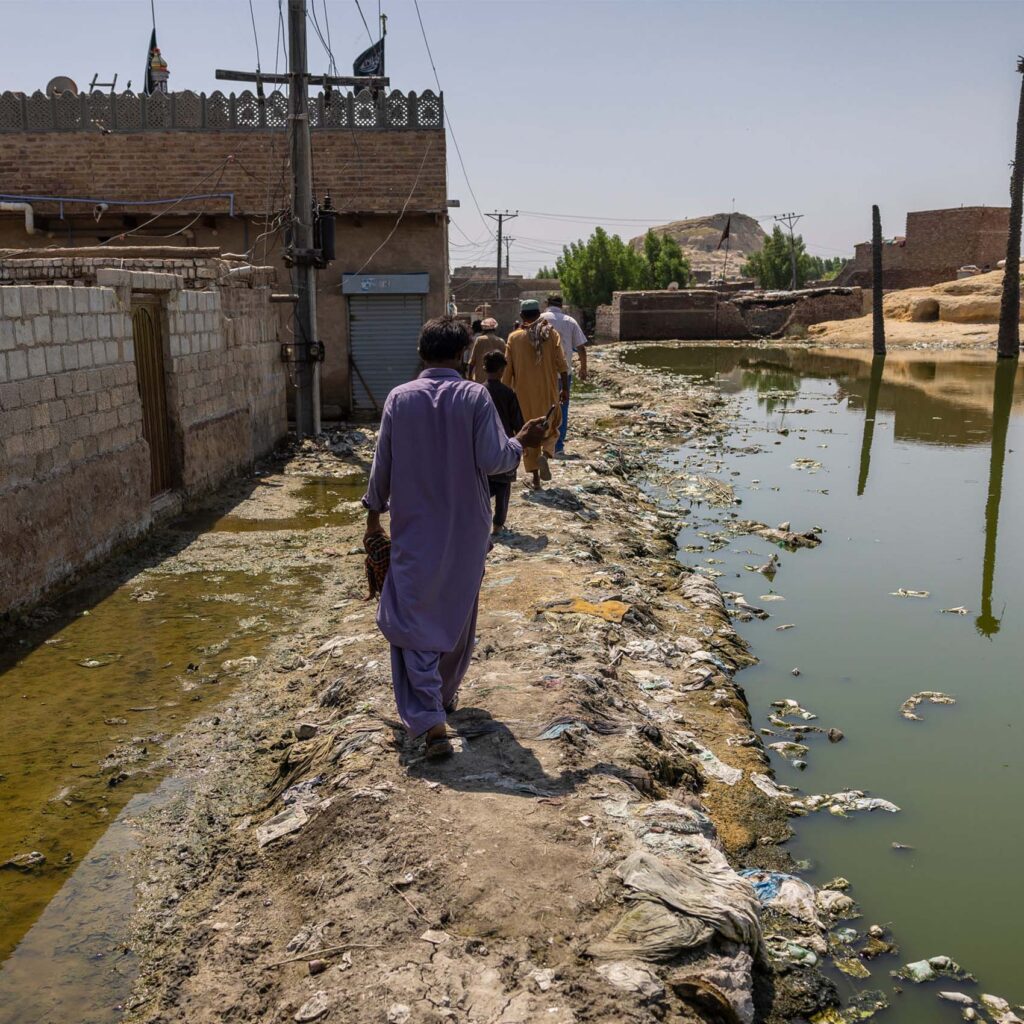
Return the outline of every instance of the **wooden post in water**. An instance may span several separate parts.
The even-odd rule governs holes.
[[[977,631],[984,636],[991,637],[999,631],[1001,622],[992,613],[992,594],[996,562],[997,536],[1006,445],[1016,375],[1018,362],[999,358],[995,368],[992,422],[992,435],[988,492],[985,513],[985,534],[981,594],[981,609],[975,623]]]
[[[872,304],[873,326],[873,351],[875,356],[882,356],[886,354],[883,302],[883,284],[882,239],[880,213],[878,205],[872,205]]]
[[[874,356],[871,366],[868,394],[867,398],[863,431],[857,491],[857,497],[864,495],[870,467],[871,450],[879,396],[885,361],[885,354]]]
[[[1014,157],[1011,174],[1009,227],[1001,302],[997,349],[997,357],[1018,359],[1020,351],[1019,328],[1020,304],[1020,279],[1019,275],[1022,220],[1024,209],[1024,58],[1018,57],[1017,71],[1022,74]]]

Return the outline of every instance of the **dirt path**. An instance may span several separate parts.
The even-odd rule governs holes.
[[[281,533],[209,533],[174,557],[184,566],[201,565],[213,550],[248,563],[287,561],[321,571],[323,590],[305,628],[281,639],[224,708],[193,723],[172,750],[170,769],[189,786],[149,824],[135,946],[142,958],[142,978],[128,1016],[133,1022],[307,1021],[388,1022],[752,1021],[777,1020],[818,1007],[828,990],[803,973],[787,988],[765,960],[752,890],[732,867],[783,865],[777,844],[789,834],[785,811],[750,779],[771,772],[732,674],[751,659],[735,632],[716,586],[674,560],[678,515],[662,511],[630,481],[649,472],[660,452],[712,427],[724,412],[714,391],[662,380],[654,396],[648,378],[600,352],[592,359],[603,387],[572,405],[571,459],[556,464],[554,484],[540,496],[515,487],[508,535],[490,554],[481,596],[478,648],[451,726],[458,733],[456,758],[435,766],[396,727],[386,644],[374,627],[374,604],[364,602],[360,520],[290,538]],[[309,445],[266,483],[364,468],[373,450],[371,430],[339,435],[334,452]],[[641,894],[655,864],[678,864],[681,854],[694,874],[669,880],[683,914],[668,913],[663,902],[628,902],[623,876]],[[296,830],[259,846],[270,820]],[[257,491],[244,515],[264,516]],[[579,597],[591,606],[555,607]],[[280,489],[260,488],[286,506]]]

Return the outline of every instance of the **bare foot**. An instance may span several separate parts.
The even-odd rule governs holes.
[[[539,471],[534,471],[531,480],[530,485],[533,489],[538,491],[542,489],[541,480]]]

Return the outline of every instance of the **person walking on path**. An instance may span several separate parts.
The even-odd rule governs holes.
[[[573,353],[578,353],[580,365],[579,378],[584,382],[587,378],[587,348],[588,340],[577,320],[562,311],[563,299],[560,294],[551,294],[546,301],[546,309],[541,318],[549,321],[559,334],[567,367],[569,371],[569,383],[568,394],[571,395],[573,358]],[[555,455],[563,455],[568,428],[569,406],[568,396],[563,403],[560,428],[555,450]]]
[[[474,340],[468,361],[468,377],[480,383],[485,384],[489,377],[484,365],[485,357],[492,352],[500,352],[504,354],[506,346],[505,339],[497,334],[498,323],[494,318],[488,317],[482,321],[482,331]]]
[[[544,418],[549,426],[542,440],[534,446],[524,444],[523,465],[532,476],[532,488],[540,490],[542,481],[552,479],[548,459],[554,455],[559,419],[555,416],[560,402],[568,402],[568,368],[558,334],[548,321],[540,317],[540,308],[537,300],[524,300],[520,306],[523,327],[509,335],[506,351],[507,366],[501,380],[515,391],[524,416],[530,419]]]
[[[502,383],[500,378],[508,363],[503,350],[488,352],[483,359],[486,376],[485,386],[490,394],[506,432],[510,437],[517,435],[524,425],[522,411],[514,391]],[[506,523],[512,485],[516,476],[516,470],[488,477],[490,496],[495,499],[495,507],[492,534],[498,535]]]
[[[487,476],[514,470],[525,447],[539,444],[548,427],[543,419],[527,423],[514,439],[508,437],[486,388],[461,378],[458,368],[469,337],[464,324],[448,315],[426,322],[419,338],[419,353],[425,368],[415,380],[392,389],[385,402],[368,487],[362,502],[368,513],[364,543],[382,532],[380,514],[390,511],[391,530],[390,560],[377,614],[377,624],[390,643],[393,684],[399,717],[412,737],[425,736],[427,757],[434,758],[452,754],[446,731],[446,717],[455,707],[459,685],[470,663],[476,625],[478,599],[489,542],[491,518]]]

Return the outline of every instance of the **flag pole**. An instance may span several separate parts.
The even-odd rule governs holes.
[[[155,0],[150,0],[151,4],[152,26],[154,33],[156,29],[155,10]]]

